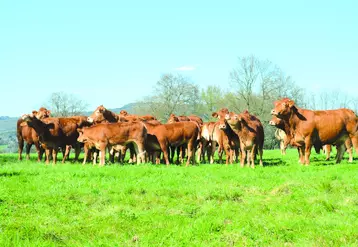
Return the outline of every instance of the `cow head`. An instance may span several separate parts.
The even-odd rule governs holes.
[[[34,116],[38,119],[43,119],[49,117],[50,117],[50,110],[45,109],[47,108],[42,107],[38,110],[40,111],[35,111],[37,110],[32,111],[33,116]]]
[[[85,136],[83,132],[84,132],[84,128],[77,128],[77,132],[79,133],[79,137],[77,139],[78,142],[84,143],[88,141],[87,137]]]
[[[170,123],[179,122],[179,121],[178,117],[174,114],[170,114],[169,118],[167,122],[168,123]]]
[[[294,107],[294,101],[288,98],[284,98],[280,100],[274,102],[274,109],[272,109],[271,114],[280,118],[287,115],[291,112],[293,107]]]
[[[23,115],[22,115],[21,119],[27,123],[28,125],[29,126],[35,129],[36,133],[40,136],[41,136],[47,131],[54,129],[54,124],[52,123],[47,124],[40,120],[33,114],[25,114]]]
[[[218,119],[217,121],[219,129],[221,129],[223,130],[227,128],[227,122],[226,115],[229,114],[229,110],[227,108],[223,108],[216,112],[213,112],[212,115],[213,117]]]
[[[98,123],[105,122],[106,120],[105,115],[107,111],[107,109],[102,105],[98,106],[100,107],[95,108],[97,109],[92,113],[92,115],[87,118],[87,121],[92,124],[93,123]]]
[[[225,116],[226,121],[230,124],[228,125],[234,126],[239,123],[241,119],[240,114],[237,114],[233,112],[229,112],[231,113],[227,113]]]
[[[119,114],[121,116],[127,116],[128,114],[129,113],[125,110],[121,110]]]
[[[277,126],[283,123],[283,120],[278,118],[279,117],[273,116],[271,120],[269,121],[269,125],[273,126]]]

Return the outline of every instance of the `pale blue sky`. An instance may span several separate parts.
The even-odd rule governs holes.
[[[1,84],[0,115],[18,116],[40,107],[54,91],[68,91],[89,102],[89,111],[102,104],[109,108],[118,107],[138,100],[152,92],[152,88],[163,73],[175,73],[180,72],[189,77],[202,88],[208,85],[218,85],[225,89],[229,88],[229,73],[237,63],[237,57],[241,56],[254,55],[261,59],[268,59],[278,65],[300,85],[309,88],[313,91],[338,89],[358,96],[358,1],[238,1],[82,1],[2,1],[0,3],[0,80]],[[181,71],[177,68],[186,68],[190,70]]]

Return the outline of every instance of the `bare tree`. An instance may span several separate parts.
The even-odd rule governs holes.
[[[233,84],[238,87],[237,93],[246,103],[247,110],[250,110],[252,106],[251,105],[253,100],[254,88],[257,83],[257,80],[259,76],[258,67],[257,69],[258,60],[253,56],[239,58],[239,66],[231,71],[230,75],[230,79]]]
[[[81,100],[76,97],[75,95],[63,92],[56,92],[52,93],[48,102],[46,105],[51,111],[51,115],[59,117],[64,117],[78,115],[83,114],[83,113],[86,109],[88,106],[88,104]]]
[[[190,114],[196,112],[200,105],[199,89],[197,85],[196,85],[187,78],[179,74],[175,75],[171,74],[164,74],[156,84],[153,94],[151,96],[147,97],[141,102],[139,102],[139,106],[137,107],[136,112],[143,112],[150,113],[154,115],[158,118],[162,120],[166,120],[171,113],[180,114]]]

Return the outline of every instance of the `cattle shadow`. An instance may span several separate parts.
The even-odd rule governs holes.
[[[269,159],[265,159],[263,160],[263,164],[264,168],[266,166],[288,166],[289,164],[284,160],[280,158],[267,158]]]
[[[19,172],[0,172],[0,177],[7,177],[18,176],[22,174]]]

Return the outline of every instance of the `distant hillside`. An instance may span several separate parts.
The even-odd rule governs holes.
[[[129,112],[130,114],[132,113],[134,108],[136,105],[136,103],[130,103],[128,104],[127,104],[119,108],[108,108],[108,110],[112,111],[118,114],[121,110],[125,110]],[[95,109],[91,110],[93,111],[84,112],[84,115],[88,116],[92,114]]]
[[[16,125],[18,118],[19,117],[0,116],[0,133],[11,132],[16,133]],[[136,104],[137,103],[130,103],[118,108],[108,109],[116,113],[118,113],[122,110],[125,110],[129,112],[130,113],[132,113],[133,109]],[[94,110],[94,108],[92,111],[84,112],[83,114],[88,116],[92,114]]]
[[[16,117],[8,117],[5,119],[0,119],[0,133],[9,132],[16,132],[16,125],[18,118]]]

